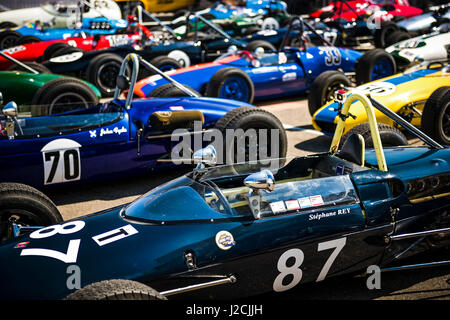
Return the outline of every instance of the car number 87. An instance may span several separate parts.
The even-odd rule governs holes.
[[[278,260],[277,267],[279,273],[273,284],[273,291],[280,292],[288,290],[299,284],[303,276],[303,270],[300,268],[304,260],[304,254],[302,250],[297,248],[292,248],[283,253]],[[320,243],[318,243],[318,252],[335,248],[324,265],[316,280],[316,282],[324,280],[330,269],[333,263],[345,245],[346,243],[346,238],[342,238]],[[282,283],[285,278],[291,279],[290,283],[284,284]],[[288,266],[287,261],[294,259],[294,263]]]

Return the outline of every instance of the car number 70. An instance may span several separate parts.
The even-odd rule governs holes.
[[[303,251],[297,248],[292,248],[283,253],[278,260],[277,267],[278,271],[280,272],[273,283],[273,291],[280,292],[288,290],[296,286],[302,280],[303,272],[300,268],[304,260],[304,255]],[[324,265],[316,280],[316,282],[324,280],[330,269],[333,263],[345,245],[346,243],[346,238],[342,238],[323,242],[318,244],[318,252],[335,248]],[[283,281],[287,275],[291,275],[291,281],[287,284],[283,284]],[[294,259],[294,263],[290,266],[287,265],[287,261],[292,258]]]

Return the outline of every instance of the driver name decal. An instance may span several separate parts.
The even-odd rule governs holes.
[[[336,216],[349,214],[351,209],[349,208],[345,208],[343,209],[339,209],[335,211],[318,213],[309,215],[309,220],[319,220],[325,218],[334,217]]]

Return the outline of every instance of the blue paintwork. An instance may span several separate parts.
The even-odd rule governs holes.
[[[354,71],[356,62],[362,55],[362,53],[349,49],[345,49],[332,47],[312,47],[304,51],[294,48],[287,48],[278,53],[267,53],[260,61],[261,65],[256,67],[252,63],[248,58],[243,57],[230,62],[222,63],[219,59],[214,63],[204,65],[200,65],[195,69],[190,68],[186,71],[179,69],[176,73],[171,75],[173,79],[187,85],[200,92],[204,92],[207,84],[215,73],[219,70],[224,68],[231,67],[238,68],[246,72],[252,81],[255,89],[255,100],[264,99],[303,94],[308,90],[313,80],[321,73],[330,70],[336,70],[340,68],[345,72],[350,72]],[[164,79],[159,79],[154,81],[150,81],[141,88],[143,94],[147,96],[157,87],[168,82]],[[337,57],[339,53],[340,58],[339,61],[332,59]],[[286,60],[282,57],[286,55]]]
[[[24,36],[33,36],[37,37],[43,41],[63,39],[79,36],[83,32],[88,35],[105,35],[114,34],[121,30],[125,29],[128,25],[127,21],[122,19],[116,20],[111,20],[104,17],[97,17],[93,18],[84,18],[80,28],[47,28],[38,27],[34,24],[30,23],[14,30]],[[107,23],[111,26],[105,29],[99,28],[94,28],[91,26],[99,23]]]
[[[245,6],[239,6],[227,5],[219,3],[207,9],[200,11],[202,13],[209,13],[213,15],[218,19],[225,19],[233,17],[244,17],[259,14],[266,14],[273,10],[280,10],[284,11],[287,9],[287,5],[282,1],[260,0],[249,0],[245,2]],[[195,18],[192,19],[195,21]]]
[[[49,143],[62,138],[69,139],[81,145],[79,152],[81,164],[81,173],[80,180],[74,180],[53,184],[47,184],[48,187],[64,184],[70,184],[122,177],[147,172],[165,166],[157,162],[158,158],[170,152],[169,139],[159,139],[147,141],[146,136],[155,132],[148,123],[148,119],[153,112],[160,111],[170,111],[171,106],[181,107],[185,110],[197,110],[202,112],[205,119],[203,128],[212,128],[217,121],[229,111],[235,108],[248,105],[244,103],[211,98],[153,98],[133,101],[131,109],[126,110],[122,107],[114,107],[114,112],[104,113],[101,108],[108,107],[108,103],[84,110],[72,112],[62,115],[22,119],[24,136],[17,136],[14,140],[0,139],[0,147],[2,151],[0,157],[0,164],[11,169],[0,171],[0,181],[19,182],[42,188],[45,182],[43,154],[40,150]],[[137,155],[137,125],[140,121],[144,126],[144,131],[140,142],[141,156]],[[123,105],[124,101],[118,100],[118,106]],[[69,126],[64,130],[63,125]],[[57,129],[50,129],[55,125]]]
[[[61,299],[75,290],[67,288],[68,266],[75,265],[81,269],[81,286],[108,279],[129,279],[146,283],[160,292],[192,284],[216,280],[217,276],[234,274],[238,278],[236,284],[204,289],[189,294],[197,297],[210,298],[235,298],[274,290],[274,284],[279,276],[280,257],[289,250],[302,251],[302,277],[298,285],[316,280],[332,251],[321,248],[318,244],[334,240],[345,240],[345,244],[333,262],[325,278],[366,269],[370,265],[384,266],[399,259],[393,258],[409,247],[417,239],[396,241],[387,245],[384,240],[387,235],[428,230],[438,221],[446,228],[450,223],[445,217],[449,204],[449,195],[415,204],[410,201],[414,195],[407,191],[407,184],[432,176],[439,176],[444,183],[436,189],[425,191],[424,195],[448,191],[450,149],[437,150],[424,147],[385,148],[385,154],[389,169],[386,173],[368,167],[352,172],[354,166],[349,162],[327,154],[320,154],[294,159],[274,175],[278,183],[272,193],[263,192],[263,200],[272,202],[304,196],[321,195],[324,203],[316,207],[274,214],[270,212],[261,219],[254,219],[248,207],[232,213],[214,211],[201,197],[214,189],[203,183],[210,179],[223,189],[234,180],[234,186],[242,186],[243,176],[229,176],[219,170],[196,183],[206,188],[205,194],[187,187],[193,183],[189,175],[170,182],[152,191],[130,205],[112,209],[77,219],[85,222],[84,226],[73,234],[67,225],[64,234],[54,234],[38,239],[23,235],[0,246],[0,299]],[[101,246],[94,241],[93,237],[131,224],[137,233]],[[33,256],[26,255],[28,249],[55,250],[63,254],[67,253],[69,241],[78,241],[80,245],[68,262],[45,256],[40,252]],[[234,241],[229,250],[221,250],[215,241],[216,233],[225,230],[232,234]],[[310,175],[310,168],[318,168],[328,176],[324,178],[313,177],[298,181],[281,182],[281,180]],[[186,252],[194,252],[196,268],[190,271],[183,257]],[[374,150],[368,150],[365,155],[369,164],[376,165]],[[346,175],[340,175],[337,169],[340,165],[351,169]],[[394,193],[389,186],[395,182],[402,187]],[[391,207],[400,209],[397,216],[391,217]],[[317,220],[321,214],[331,216]],[[426,251],[427,246],[416,246]]]

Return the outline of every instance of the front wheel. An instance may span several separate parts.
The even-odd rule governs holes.
[[[356,81],[357,85],[360,85],[369,82],[387,77],[396,74],[396,63],[392,55],[382,49],[374,49],[364,54],[357,63],[356,68]]]
[[[450,87],[446,86],[435,90],[428,99],[423,110],[421,125],[421,129],[428,135],[439,143],[446,145],[450,145]]]
[[[229,67],[220,70],[215,73],[208,84],[206,90],[206,96],[228,99],[250,103],[252,103],[254,98],[254,86],[252,81],[245,71],[237,68]]]
[[[398,129],[387,124],[379,123],[378,128],[382,145],[385,147],[403,146],[408,145],[408,141],[404,134]],[[343,135],[341,141],[342,146],[349,137],[354,134],[359,134],[363,137],[365,144],[365,148],[373,148],[373,142],[369,125],[369,123],[362,123],[350,129],[347,133]]]
[[[116,80],[119,74],[123,59],[123,58],[115,54],[106,53],[98,56],[91,60],[86,70],[86,76],[87,80],[95,85],[100,91],[103,97],[113,97],[116,85]]]
[[[12,223],[19,224],[23,226],[41,226],[43,227],[60,223],[64,220],[55,205],[50,199],[41,192],[27,185],[16,183],[0,183],[0,242],[14,238]]]

